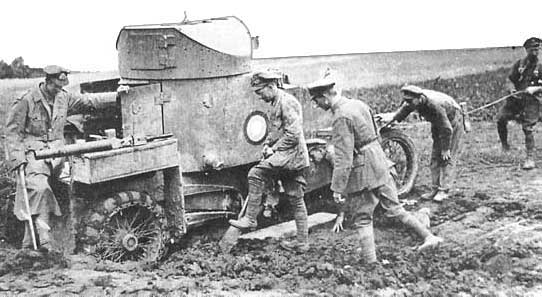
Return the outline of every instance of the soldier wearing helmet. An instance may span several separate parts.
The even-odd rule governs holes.
[[[97,107],[99,99],[82,96],[76,96],[62,89],[69,84],[68,76],[69,70],[59,66],[52,65],[44,68],[45,80],[29,90],[14,101],[8,114],[6,125],[6,142],[9,156],[8,163],[11,170],[18,170],[21,166],[25,170],[26,188],[28,195],[31,214],[35,219],[39,240],[38,245],[45,249],[51,249],[49,233],[49,227],[50,215],[61,216],[61,210],[49,183],[50,179],[56,177],[60,172],[63,162],[61,158],[42,160],[35,160],[33,151],[61,146],[64,142],[63,132],[67,116],[73,114],[90,112]],[[23,196],[23,191],[20,180],[18,180],[14,209],[15,214],[19,220],[26,221],[27,213]],[[26,222],[22,248],[28,248],[32,247],[30,228]]]
[[[405,103],[395,115],[392,121],[403,121],[411,112],[416,111],[428,121],[431,123],[431,130],[433,142],[430,167],[432,179],[432,189],[429,193],[422,195],[422,199],[432,199],[439,202],[448,198],[448,193],[455,176],[455,168],[462,146],[464,134],[465,134],[463,113],[459,104],[451,97],[443,93],[431,90],[424,89],[411,85],[407,85],[401,88],[401,92]]]
[[[266,184],[270,184],[272,180],[281,180],[291,204],[295,209],[294,215],[297,229],[297,238],[293,241],[281,241],[281,246],[286,249],[301,252],[308,250],[308,229],[306,205],[303,199],[306,182],[303,176],[303,170],[309,166],[309,156],[303,132],[302,106],[295,97],[287,93],[282,88],[282,74],[275,71],[266,71],[255,74],[252,78],[251,85],[260,99],[272,105],[272,110],[270,119],[273,126],[268,136],[265,140],[262,152],[263,158],[257,165],[250,169],[248,176],[248,201],[245,214],[241,219],[229,221],[232,226],[241,229],[254,228],[258,225],[256,219],[260,209],[261,199]]]
[[[333,113],[332,138],[332,144],[334,148],[333,165],[331,188],[335,202],[341,204],[341,212],[337,218],[334,228],[337,232],[341,230],[345,212],[352,213],[354,225],[358,232],[362,253],[361,258],[366,264],[377,261],[376,257],[373,228],[373,215],[375,207],[380,203],[385,210],[388,217],[396,218],[405,225],[412,229],[423,238],[424,242],[418,249],[424,249],[438,245],[443,239],[435,236],[419,221],[410,213],[405,210],[399,202],[395,182],[390,173],[390,164],[378,140],[378,133],[373,118],[371,109],[362,101],[345,98],[339,93],[335,79],[330,74],[322,79],[308,85],[312,100],[322,109],[329,110]]]
[[[511,120],[517,120],[521,123],[525,138],[526,158],[522,168],[527,170],[535,168],[534,155],[534,150],[535,146],[534,137],[534,127],[539,118],[539,114],[542,85],[542,66],[538,58],[538,55],[542,41],[538,38],[532,37],[525,41],[523,45],[526,52],[526,57],[515,62],[508,77],[507,85],[508,91],[512,94],[523,90],[524,92],[511,96],[502,107],[499,112],[497,118],[497,128],[503,151],[509,151],[510,147],[507,137],[507,123]]]

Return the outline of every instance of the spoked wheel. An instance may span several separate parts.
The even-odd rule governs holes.
[[[396,130],[389,130],[381,132],[382,142],[381,144],[384,151],[387,156],[394,164],[392,172],[392,175],[397,185],[398,192],[399,196],[403,196],[409,193],[412,189],[414,185],[418,170],[418,156],[413,142],[407,135],[400,131]]]
[[[102,237],[103,241],[98,243],[96,251],[101,258],[117,262],[121,262],[129,260],[134,261],[153,261],[159,258],[163,244],[160,223],[155,214],[145,207],[139,206],[132,206],[120,210],[113,214],[105,225],[102,231]]]
[[[94,232],[85,238],[87,243],[95,244],[90,252],[101,259],[117,262],[133,261],[152,262],[158,261],[166,252],[167,233],[165,229],[165,220],[161,206],[157,205],[149,196],[136,192],[121,192],[110,198],[104,199],[95,212],[89,214],[89,224],[94,226]],[[103,217],[100,213],[106,214]]]

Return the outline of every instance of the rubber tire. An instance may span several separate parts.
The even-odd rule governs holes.
[[[413,189],[418,172],[419,166],[419,158],[418,153],[414,144],[412,140],[408,135],[403,132],[399,130],[393,129],[388,129],[381,132],[381,143],[383,147],[387,142],[391,141],[395,142],[400,145],[405,155],[407,161],[407,165],[406,167],[407,173],[403,182],[401,186],[398,185],[398,193],[399,197],[404,197]]]
[[[163,208],[159,205],[149,196],[143,193],[128,191],[126,192],[120,192],[113,195],[100,201],[92,208],[85,215],[78,231],[78,238],[79,244],[86,246],[85,251],[94,254],[96,245],[100,242],[100,233],[109,218],[115,214],[118,210],[138,205],[150,210],[155,216],[161,227],[167,226]],[[166,236],[167,232],[162,228],[162,239],[156,248],[156,252],[146,258],[145,262],[154,262],[158,261],[167,253]]]

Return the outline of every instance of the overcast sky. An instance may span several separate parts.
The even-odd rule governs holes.
[[[467,48],[519,45],[527,38],[533,36],[542,36],[542,0],[488,1],[462,0],[444,1],[432,0],[417,0],[403,1],[397,0],[349,1],[336,0],[318,1],[277,0],[273,1],[209,0],[130,0],[89,0],[85,1],[43,0],[1,1],[0,30],[0,58],[10,63],[16,56],[23,56],[26,64],[35,67],[42,67],[48,64],[57,64],[76,70],[117,70],[117,57],[115,43],[119,30],[126,25],[182,21],[185,10],[190,20],[231,15],[241,18],[249,28],[253,36],[260,35],[260,49],[254,52],[255,57],[263,57],[428,49]]]

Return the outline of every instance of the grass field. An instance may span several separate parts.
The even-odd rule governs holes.
[[[419,82],[439,78],[443,79],[496,70],[502,67],[509,67],[516,60],[524,55],[524,48],[510,47],[499,48],[447,50],[378,53],[321,56],[262,59],[255,61],[256,67],[264,69],[271,67],[275,67],[287,73],[294,84],[304,84],[320,78],[326,67],[330,67],[339,71],[343,79],[343,89],[358,88],[371,88],[376,86]]]

